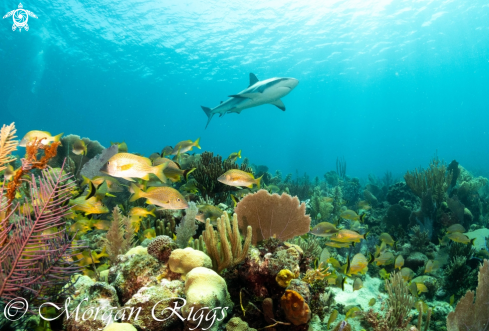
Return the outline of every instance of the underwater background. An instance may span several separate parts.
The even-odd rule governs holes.
[[[255,163],[268,165],[270,170],[319,176],[334,168],[337,156],[348,161],[348,174],[362,178],[370,173],[380,176],[387,170],[399,176],[407,169],[424,164],[437,152],[441,159],[455,159],[477,172],[486,173],[488,132],[487,79],[489,72],[489,5],[483,1],[266,1],[221,2],[217,1],[86,1],[46,1],[24,2],[24,7],[40,17],[29,19],[30,31],[11,32],[11,18],[1,20],[0,47],[0,113],[3,124],[16,121],[20,133],[34,128],[57,133],[72,133],[98,140],[105,146],[111,141],[126,141],[132,150],[148,155],[178,141],[200,137],[206,149],[225,155],[240,150]],[[283,100],[288,109],[284,112],[269,104],[214,119],[205,131],[206,117],[200,106],[215,107],[221,101],[247,87],[250,71],[260,79],[275,77],[294,77],[300,81],[298,87]],[[0,11],[4,14],[18,7],[18,2],[2,1]]]

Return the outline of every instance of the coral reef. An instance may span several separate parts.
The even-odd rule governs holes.
[[[148,245],[148,254],[152,256],[161,262],[166,263],[169,259],[172,252],[174,250],[178,247],[176,243],[169,237],[165,235],[161,235],[154,238]]]
[[[299,325],[307,323],[311,317],[311,313],[308,305],[304,298],[300,294],[295,291],[291,290],[287,290],[284,294],[281,299],[281,306],[284,311],[287,318],[290,322],[295,325]]]
[[[195,250],[192,248],[188,247],[184,249],[177,249],[172,252],[169,259],[168,263],[169,269],[173,272],[185,275],[193,269],[197,267],[201,267],[212,268],[212,262],[209,256],[202,252],[203,251]]]

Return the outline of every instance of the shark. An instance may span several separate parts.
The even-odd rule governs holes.
[[[261,81],[252,73],[250,73],[250,82],[249,87],[237,94],[229,95],[230,99],[220,103],[219,105],[211,109],[207,107],[201,106],[208,118],[206,128],[207,128],[213,116],[217,113],[221,117],[228,113],[235,113],[239,114],[245,109],[259,106],[265,104],[270,104],[274,105],[283,111],[287,110],[281,98],[288,94],[298,85],[299,81],[295,78],[277,77],[266,79]]]

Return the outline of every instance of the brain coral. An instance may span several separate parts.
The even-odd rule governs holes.
[[[153,239],[149,244],[147,248],[148,254],[156,258],[161,262],[167,262],[173,249],[176,249],[177,247],[176,243],[169,237],[165,235],[161,235],[163,236],[158,236]]]

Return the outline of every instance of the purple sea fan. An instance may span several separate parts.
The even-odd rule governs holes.
[[[65,294],[69,288],[62,288],[69,280],[71,275],[80,271],[79,267],[73,263],[74,250],[79,249],[71,236],[67,232],[65,219],[70,209],[67,202],[70,198],[70,192],[76,185],[70,180],[71,176],[64,173],[62,169],[56,169],[47,168],[37,179],[32,175],[28,184],[30,188],[30,198],[25,200],[23,212],[13,212],[9,215],[4,215],[8,208],[4,204],[0,206],[0,301],[8,302],[15,298],[21,297],[27,300],[31,310],[40,303],[49,301],[54,302]],[[0,192],[0,203],[4,200],[3,188]]]

